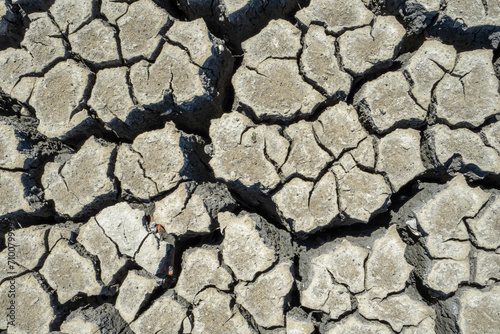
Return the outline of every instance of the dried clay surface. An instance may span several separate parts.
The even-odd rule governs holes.
[[[151,333],[374,334],[497,334],[500,320],[500,0],[7,0],[0,2],[0,333],[58,333],[147,334]]]

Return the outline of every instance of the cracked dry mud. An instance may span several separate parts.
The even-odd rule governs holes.
[[[0,332],[10,333],[248,333],[301,334],[368,333],[498,333],[500,314],[500,0],[89,0],[1,0],[0,15]]]

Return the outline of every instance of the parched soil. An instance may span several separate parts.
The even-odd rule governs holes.
[[[399,333],[403,334],[498,333],[500,313],[500,0],[8,0],[0,2],[0,311],[0,333],[253,333],[274,334]]]

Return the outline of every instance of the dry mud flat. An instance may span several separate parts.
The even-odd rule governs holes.
[[[10,333],[400,333],[498,333],[500,319],[500,0],[346,0],[133,1],[97,0],[8,0],[0,2],[0,238],[0,329]]]

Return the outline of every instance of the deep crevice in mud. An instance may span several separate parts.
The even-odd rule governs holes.
[[[299,244],[297,245],[315,249],[329,242],[343,238],[347,236],[360,237],[369,236],[374,232],[379,230],[388,228],[391,222],[397,223],[401,228],[405,228],[404,222],[395,219],[400,219],[399,211],[403,206],[417,194],[422,191],[420,184],[432,182],[433,183],[444,184],[453,178],[447,174],[443,175],[430,173],[421,175],[401,188],[398,192],[392,194],[390,198],[391,203],[385,212],[380,213],[374,217],[366,224],[361,223],[344,226],[330,226],[322,228],[320,231],[310,234],[305,239],[293,239]],[[412,239],[404,238],[404,241]],[[414,242],[408,241],[410,244]]]
[[[291,231],[271,197],[282,189],[286,183],[283,179],[275,189],[265,194],[222,181],[214,175],[207,156],[199,157],[202,169],[194,182],[216,182],[226,185],[237,204],[222,210],[238,214],[244,210],[262,217],[271,225],[289,234],[293,243],[293,269],[295,280],[284,312],[301,307],[301,275],[299,259],[302,254],[346,237],[370,237],[397,223],[399,235],[407,245],[407,253],[419,248],[426,252],[418,237],[409,230],[405,224],[408,214],[404,206],[423,190],[422,184],[429,183],[440,185],[450,181],[457,173],[466,174],[471,170],[470,166],[464,166],[455,156],[441,166],[434,155],[435,149],[427,131],[433,124],[445,122],[436,118],[434,107],[436,98],[435,89],[439,81],[432,88],[432,100],[425,123],[416,128],[421,132],[421,151],[426,170],[390,196],[390,205],[382,212],[371,218],[367,224],[356,224],[345,226],[335,226],[339,219],[335,219],[328,225],[313,233],[299,235]],[[58,215],[54,201],[43,199],[43,189],[41,182],[45,164],[76,152],[91,135],[115,144],[132,143],[134,138],[123,138],[107,126],[97,115],[96,111],[88,108],[91,116],[96,122],[95,128],[90,132],[60,141],[33,136],[33,146],[47,146],[46,150],[40,155],[36,166],[27,168],[12,168],[0,167],[0,172],[26,172],[42,192],[41,197],[45,205],[45,216],[22,213],[12,213],[12,217],[2,220],[17,219],[22,227],[43,225],[52,226],[62,222],[78,221],[85,222],[88,217],[117,202],[125,201],[146,211],[149,204],[163,199],[182,186],[183,182],[168,191],[160,192],[148,199],[139,199],[123,193],[119,180],[114,175],[115,156],[110,163],[110,174],[117,188],[117,197],[107,203],[102,203],[83,217],[73,219]],[[407,55],[419,49],[426,39],[440,39],[460,51],[491,47],[481,36],[487,31],[500,31],[498,27],[479,26],[471,28],[455,27],[450,31],[441,31],[450,21],[442,7],[438,13],[421,12],[416,14],[426,16],[425,27],[419,32],[405,37],[390,68],[378,69],[366,75],[355,77],[346,101],[352,106],[355,96],[363,85],[389,72],[401,70]],[[182,236],[177,240],[174,265],[174,275],[162,281],[136,315],[135,320],[152,306],[164,293],[173,289],[182,270],[182,256],[187,249],[209,245],[220,248],[224,240],[217,218],[213,217],[211,233],[195,236]],[[456,317],[447,303],[460,294],[438,295],[426,287],[421,276],[414,270],[408,282],[427,305],[431,305],[438,315],[436,321],[436,332],[460,332]],[[218,25],[216,12],[219,1],[213,0],[211,10],[213,16],[205,19],[211,33],[224,40],[234,59],[231,77],[243,63],[242,41],[258,34],[273,17],[264,19],[252,25],[240,36],[223,32],[231,25],[226,22]],[[223,114],[238,110],[249,116],[256,125],[279,124],[282,128],[304,120],[311,122],[316,121],[326,108],[337,104],[339,99],[331,98],[322,103],[309,115],[303,115],[287,120],[259,120],[251,109],[238,102],[232,85],[229,79],[222,91],[224,95],[221,108]],[[57,311],[56,319],[50,325],[50,330],[59,330],[61,325],[73,311],[82,308],[94,308],[103,304],[115,304],[118,293],[107,296],[87,296],[80,294],[64,304],[58,304],[56,291],[47,287]],[[147,131],[159,129],[171,120],[179,130],[200,136],[207,146],[212,142],[209,134],[210,120],[221,115],[210,115],[202,129],[194,129],[187,123],[173,115],[159,117],[159,121],[148,127]],[[400,11],[392,2],[371,1],[369,6],[375,13],[393,14],[408,29],[412,28],[411,12]],[[316,333],[323,332],[325,326],[359,313],[356,304],[351,311],[344,314],[334,321],[322,311],[304,308],[309,314],[308,320],[313,320]],[[500,188],[500,177],[492,173],[478,177],[468,176],[469,185],[492,191]],[[19,116],[23,105],[3,93],[0,97],[0,115]],[[176,0],[160,1],[155,2],[178,20],[187,21],[189,16]],[[13,36],[10,45],[18,46],[28,25],[20,6],[13,6],[17,18],[13,23],[20,26],[24,20],[24,27],[18,31],[17,42]],[[353,150],[345,150],[322,169],[316,178],[308,179],[298,174],[290,176],[316,183],[345,155]],[[276,15],[300,27],[303,37],[307,28],[295,19],[295,13],[310,2],[305,0],[296,2],[294,9],[288,15]],[[130,260],[124,269],[117,273],[112,287],[117,288],[123,283],[128,271],[142,268]],[[259,326],[251,312],[236,304],[252,328],[264,333],[280,327],[263,328]],[[70,58],[97,72],[100,68],[94,67],[72,51],[66,32],[62,33]],[[386,134],[378,134],[356,107],[365,129],[374,137],[381,138]],[[478,127],[469,130],[479,134],[484,127],[497,121],[498,115],[493,115]],[[500,79],[500,47],[493,52],[496,75]],[[39,73],[31,73],[26,76],[42,76],[64,59],[58,59]],[[115,25],[121,64],[108,67],[124,66],[118,29]],[[407,255],[407,261],[416,266],[422,261],[417,255]],[[325,96],[324,91],[301,73],[303,80]],[[481,290],[485,286],[469,282],[461,284],[459,288],[469,287]],[[90,96],[93,87],[89,87],[80,106],[82,110],[88,107],[85,102]],[[238,282],[233,275],[229,293],[234,299],[234,287]],[[151,62],[155,61],[164,46],[165,41],[160,43]],[[277,261],[267,269],[257,274],[256,278],[274,269],[279,262]],[[8,223],[1,223],[0,234],[4,235],[9,230]],[[317,144],[331,156],[334,156],[318,139],[314,132]],[[100,260],[93,256],[99,280]],[[188,306],[188,317],[193,318],[193,304]],[[50,252],[49,250],[35,269],[39,269]],[[358,166],[361,170],[373,173],[375,169]],[[225,8],[221,16],[223,20],[229,20]],[[1,237],[0,250],[5,249],[5,243]],[[392,129],[406,127],[396,123]],[[128,67],[142,59],[126,63]],[[134,97],[128,76],[130,95]],[[386,178],[386,172],[376,172]],[[47,282],[38,274],[39,278],[48,286]],[[486,147],[495,147],[485,141]],[[386,320],[379,321],[390,327]],[[185,208],[190,197],[183,202]],[[300,69],[300,52],[297,60]],[[450,129],[462,128],[461,124]],[[415,97],[410,93],[411,98],[417,102]],[[101,13],[97,16],[106,19]],[[477,247],[472,237],[472,244]],[[471,231],[466,223],[470,236]]]
[[[80,309],[94,309],[104,304],[108,304],[113,305],[116,300],[116,296],[88,296],[81,294],[82,295],[75,296],[74,299],[63,304],[56,305],[55,307],[58,311],[56,317],[51,324],[50,329],[53,331],[59,331],[62,324],[71,314],[71,313]]]
[[[138,319],[141,315],[145,313],[154,303],[157,300],[167,291],[175,285],[171,278],[167,278],[162,280],[158,282],[159,284],[158,285],[149,296],[143,305],[139,308],[135,317],[134,320]],[[134,269],[136,270],[140,270],[140,266]]]
[[[173,17],[178,20],[182,21],[186,21],[188,20],[185,13],[180,9],[179,5],[177,0],[153,0],[156,4],[162,8],[163,8]]]
[[[0,19],[5,19],[5,22],[1,22],[4,27],[1,27],[6,30],[0,36],[0,50],[4,50],[10,47],[19,48],[21,43],[24,38],[27,28],[28,30],[29,22],[26,11],[19,4],[13,5],[11,1],[5,1],[4,7],[6,12],[1,14],[5,16]]]
[[[256,213],[260,216],[264,218],[267,222],[273,225],[277,228],[281,230],[286,230],[285,226],[280,222],[280,216],[278,210],[276,206],[271,200],[269,195],[263,195],[257,194],[251,190],[247,190],[235,188],[228,186],[229,190],[231,194],[238,204],[239,208],[233,213],[238,214],[243,210],[244,210],[250,213]],[[249,203],[248,198],[253,198],[252,202],[254,203]],[[254,206],[255,202],[259,203]]]
[[[329,107],[334,106],[341,102],[343,99],[333,98],[329,98],[319,103],[314,107],[313,111],[309,114],[298,114],[288,119],[282,119],[271,117],[260,119],[256,115],[252,108],[242,103],[237,101],[237,97],[235,97],[235,102],[233,106],[233,111],[237,111],[242,113],[249,117],[255,125],[277,125],[285,128],[291,125],[301,122],[301,121],[312,122],[316,121],[321,114]],[[306,82],[308,85],[310,84]]]
[[[399,60],[397,55],[393,61],[391,66],[387,68],[387,67],[382,69],[376,70],[369,74],[362,76],[357,76],[353,77],[353,81],[350,92],[346,100],[347,103],[351,105],[353,104],[354,97],[365,83],[375,80],[381,76],[389,72],[394,72],[399,71],[402,67],[403,63]]]
[[[3,116],[15,116],[20,115],[20,112],[22,108],[22,104],[17,100],[11,97],[0,90],[0,115]]]

